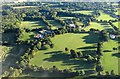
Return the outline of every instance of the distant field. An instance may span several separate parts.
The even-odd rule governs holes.
[[[59,18],[63,19],[73,19],[75,17],[69,17],[66,16],[62,17]]]
[[[93,11],[86,11],[82,10],[84,11],[74,11],[71,13],[75,13],[79,14],[79,13],[87,15],[91,15]]]
[[[115,18],[114,18],[109,15],[102,12],[100,12],[101,15],[96,19],[99,20],[107,20],[107,21],[111,20],[115,20]]]
[[[101,25],[101,24],[94,22],[90,22],[90,25],[85,28],[86,31],[88,31],[92,28],[102,30],[105,28],[102,26]]]
[[[116,27],[120,28],[120,22],[115,22],[113,23]]]
[[[52,26],[53,29],[59,27],[64,27],[60,24],[61,23],[55,20],[48,20],[51,25],[52,23],[53,27]]]
[[[113,12],[117,15],[120,15],[120,8],[116,8],[117,12]]]
[[[30,29],[39,28],[44,27],[42,28],[46,27],[46,23],[45,25],[44,22],[40,21],[24,21],[22,22],[21,23],[20,28],[26,28]]]
[[[26,40],[30,40],[34,38],[35,33],[31,32],[26,33],[28,32],[24,32],[24,33],[20,38],[19,40],[26,41]]]
[[[100,23],[102,24],[94,22],[90,22],[90,25],[85,28],[86,31],[88,31],[92,28],[102,30],[113,30],[113,29],[110,25],[105,23],[104,24]]]
[[[27,8],[35,7],[39,7],[37,6],[19,6],[17,7],[12,7],[15,9]]]

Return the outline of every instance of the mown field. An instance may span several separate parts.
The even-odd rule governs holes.
[[[90,22],[90,25],[85,28],[86,31],[88,31],[92,28],[102,30],[109,30],[107,31],[113,30],[112,26],[111,26],[107,23],[100,23],[94,22]]]
[[[91,15],[93,11],[90,11],[84,10],[82,11],[73,11],[72,13],[78,14],[81,13],[79,14]]]
[[[26,8],[30,8],[33,7],[31,8],[35,7],[39,7],[37,6],[16,6],[18,7],[12,7],[15,9],[19,9]]]
[[[42,21],[23,21],[22,23],[21,21],[20,28],[26,28],[30,29],[39,28],[46,27],[46,24]]]
[[[74,34],[70,33],[72,34],[67,34],[55,36],[55,37],[51,39],[53,42],[55,46],[53,49],[51,49],[39,51],[37,53],[33,59],[31,59],[30,63],[38,66],[42,66],[46,68],[50,68],[55,65],[57,67],[60,69],[64,69],[66,68],[70,69],[68,68],[75,70],[82,70],[80,69],[86,70],[90,70],[94,69],[94,68],[93,64],[87,63],[80,59],[72,59],[69,57],[70,53],[69,52],[65,52],[64,49],[66,47],[68,47],[70,49],[75,49],[77,51],[82,51],[84,53],[89,54],[94,56],[94,51],[96,48],[94,47],[98,41],[98,35],[94,34],[91,35],[87,34]],[[117,72],[118,74],[118,57],[115,55],[116,53],[117,52],[112,50],[113,47],[117,47],[117,42],[115,40],[111,40],[109,41],[104,43],[103,46],[103,56],[101,60],[104,70],[105,73],[105,71],[109,71],[114,70],[116,74]],[[111,50],[106,52],[105,52],[106,50]],[[115,62],[113,63],[109,63],[111,62]],[[109,61],[110,59],[110,62]]]
[[[55,20],[48,20],[49,23],[52,24],[53,28],[52,26],[52,29],[56,29],[60,27],[64,27],[60,24],[61,23]]]
[[[87,34],[75,34],[71,33],[69,34],[60,35],[53,37],[55,38],[51,38],[52,41],[54,45],[54,48],[52,49],[44,50],[37,52],[36,56],[32,59],[31,59],[30,63],[35,65],[42,66],[46,68],[50,68],[55,65],[57,67],[60,69],[70,68],[74,70],[85,69],[93,69],[93,65],[91,64],[89,64],[82,61],[84,60],[76,59],[72,59],[69,57],[70,53],[68,52],[66,52],[64,51],[65,47],[68,47],[68,49],[75,49],[76,51],[80,51],[84,52],[86,51],[91,54],[93,53],[91,51],[94,51],[94,49],[90,51],[91,50],[83,50],[82,47],[91,47],[95,45],[96,44],[93,44],[97,42],[97,38],[95,39],[94,40],[94,36]],[[88,38],[90,39],[87,39]],[[89,51],[91,52],[88,52]]]
[[[100,16],[97,18],[96,19],[100,21],[101,20],[105,20],[109,21],[110,20],[114,20],[116,19],[110,16],[111,15],[106,14],[101,11],[100,12]]]
[[[120,28],[120,22],[115,22],[113,23],[116,27]]]

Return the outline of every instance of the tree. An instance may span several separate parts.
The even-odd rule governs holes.
[[[41,42],[38,42],[37,45],[37,49],[41,49]]]
[[[70,50],[66,47],[65,50],[66,51]]]
[[[59,69],[55,66],[53,66],[52,69],[53,72],[57,72],[58,70]]]
[[[54,44],[50,44],[50,48],[54,48]]]
[[[80,73],[80,75],[85,75],[85,74],[84,70],[81,70]]]
[[[108,76],[110,75],[108,71],[105,72],[107,77]]]
[[[78,53],[77,51],[77,54],[79,58],[82,57],[83,57],[83,53],[79,51]]]
[[[46,50],[50,47],[47,45],[42,45],[41,48],[41,50]]]
[[[111,75],[114,76],[115,75],[114,70],[111,70]]]
[[[98,56],[101,56],[102,55],[101,50],[101,43],[99,43],[101,42],[97,43],[97,51],[96,52]]]
[[[97,72],[99,73],[103,71],[103,66],[102,68],[101,64],[97,64],[96,69]]]
[[[87,60],[90,61],[94,60],[92,59],[94,58],[90,55],[89,54]]]
[[[71,56],[72,58],[76,58],[77,56],[76,52],[74,52],[76,51],[72,49],[70,50]]]

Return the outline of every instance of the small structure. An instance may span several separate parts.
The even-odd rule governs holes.
[[[74,28],[76,27],[75,24],[69,24],[69,27]]]
[[[113,34],[110,34],[110,38],[112,39],[116,39],[117,36]]]
[[[39,39],[37,38],[41,38],[45,37],[41,34],[36,35],[35,38]]]
[[[46,34],[50,34],[54,33],[54,31],[44,30],[40,31],[39,30],[40,34],[44,34],[42,35]]]

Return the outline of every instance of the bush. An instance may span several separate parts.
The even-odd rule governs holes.
[[[50,47],[47,45],[43,45],[41,48],[41,50],[46,50]]]

